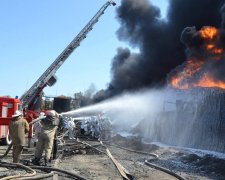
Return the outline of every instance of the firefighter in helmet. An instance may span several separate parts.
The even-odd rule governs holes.
[[[9,125],[9,134],[12,140],[13,150],[13,162],[15,163],[19,163],[20,158],[23,148],[26,144],[25,137],[25,132],[26,134],[29,130],[29,125],[25,118],[24,120],[22,113],[21,112],[17,110],[17,112],[16,110],[13,116],[12,114],[13,119],[11,121]]]
[[[42,119],[41,121],[42,129],[39,135],[36,149],[35,154],[35,158],[33,159],[33,163],[36,165],[40,165],[40,160],[42,157],[43,150],[45,153],[44,159],[45,161],[45,165],[47,165],[51,160],[51,154],[55,136],[59,123],[59,116],[57,112],[53,110],[49,110],[51,111],[46,112],[46,118]]]

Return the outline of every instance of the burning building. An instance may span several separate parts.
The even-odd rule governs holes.
[[[157,100],[153,101],[149,107],[140,108],[136,119],[139,119],[141,115],[143,120],[132,130],[147,140],[163,142],[167,144],[225,152],[225,146],[224,142],[225,132],[223,132],[225,125],[225,58],[224,54],[225,42],[225,9],[223,5],[225,0],[168,0],[169,4],[168,11],[166,18],[161,18],[160,9],[155,6],[148,0],[122,0],[121,5],[117,9],[117,17],[121,25],[117,32],[118,38],[137,48],[139,52],[133,52],[128,48],[118,48],[117,53],[113,58],[111,67],[112,79],[109,85],[108,89],[99,91],[93,98],[97,102],[125,92],[136,92],[142,89],[158,89],[159,91],[169,85],[173,90],[175,94],[179,93],[181,97],[174,99],[175,110],[167,111],[162,109],[161,111],[144,117],[144,109],[150,111],[158,105]],[[116,117],[115,119],[121,118],[121,122],[129,123],[131,116],[126,119],[127,114],[136,112],[128,109],[129,112],[124,113],[124,118]],[[145,96],[144,101],[148,101],[149,96]],[[123,113],[111,113],[122,116]],[[161,93],[162,97],[166,93]]]
[[[182,57],[184,62],[179,64],[176,68],[173,68],[167,76],[167,83],[172,87],[187,95],[193,99],[185,99],[185,94],[183,99],[176,101],[177,106],[176,111],[164,112],[158,113],[153,120],[145,120],[139,124],[139,130],[142,130],[141,135],[145,138],[151,141],[157,141],[173,145],[183,146],[217,151],[221,152],[225,152],[225,145],[224,141],[225,135],[224,131],[225,127],[225,58],[224,54],[225,42],[225,6],[221,6],[220,12],[222,18],[217,17],[217,18],[214,22],[221,18],[223,22],[218,25],[208,22],[200,28],[198,22],[195,26],[185,27],[182,32],[180,39],[182,43],[186,46],[186,50],[184,50],[186,57]],[[201,5],[209,5],[210,1],[201,1]],[[218,6],[223,1],[216,1]],[[148,124],[148,130],[143,130],[146,128],[146,124]],[[171,6],[176,5],[171,2]],[[182,56],[178,56],[179,60]]]
[[[170,83],[171,83],[173,87],[181,89],[188,89],[193,87],[216,88],[225,89],[225,66],[224,51],[225,29],[218,29],[215,27],[210,26],[206,26],[197,31],[195,27],[186,27],[182,33],[181,38],[182,42],[186,45],[187,49],[188,57],[187,61],[181,66],[176,69],[174,73],[170,79]]]

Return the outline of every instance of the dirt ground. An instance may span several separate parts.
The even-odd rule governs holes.
[[[59,164],[59,168],[61,168],[69,171],[74,172],[88,179],[93,180],[119,180],[123,179],[119,172],[110,158],[106,154],[96,151],[89,147],[85,147],[82,151],[77,152],[77,154],[71,157],[71,152],[68,148],[65,153],[64,151],[64,156]],[[152,169],[147,166],[143,164],[142,160],[148,157],[148,155],[139,155],[141,154],[127,152],[127,151],[110,145],[109,149],[112,154],[123,166],[130,174],[134,176],[134,179],[146,180],[149,179],[156,180],[177,179],[169,175],[154,169]],[[103,151],[105,150],[101,145],[93,146]],[[94,145],[93,141],[85,141],[90,144]]]
[[[126,138],[119,136],[114,137],[113,142],[117,144],[122,146],[126,145],[127,148],[135,149],[141,151],[150,152],[158,155],[158,158],[154,158],[150,160],[150,162],[175,172],[181,175],[187,179],[193,180],[197,179],[202,180],[202,179],[206,180],[210,179],[215,180],[221,180],[225,179],[225,154],[206,151],[183,148],[173,147],[154,144],[146,144],[142,143],[140,139],[134,137]]]
[[[209,152],[195,151],[187,149],[174,147],[156,145],[156,144],[143,144],[139,138],[126,138],[118,135],[109,142],[104,142],[112,154],[135,179],[145,180],[146,179],[160,180],[167,179],[177,179],[165,173],[147,166],[143,161],[148,160],[152,163],[158,165],[174,172],[189,180],[221,180],[225,179],[225,158],[220,158]],[[86,147],[82,153],[76,153],[71,157],[70,151],[68,149],[59,165],[59,167],[75,172],[89,179],[122,179],[115,166],[111,160],[107,156],[96,151],[91,151]],[[150,153],[157,154],[159,158],[154,158],[146,154],[142,154],[129,151],[128,150],[119,148],[114,145],[118,145],[127,148]],[[104,149],[99,145],[95,145],[93,146],[102,150]],[[89,143],[93,144],[93,141],[85,141]]]
[[[168,174],[153,168],[151,168],[144,163],[146,159],[151,163],[161,166],[174,172],[188,180],[221,180],[225,179],[225,158],[216,156],[212,153],[208,153],[200,151],[196,151],[174,147],[164,146],[157,144],[143,144],[140,139],[133,137],[124,137],[117,135],[110,141],[103,143],[107,146],[111,153],[118,161],[133,177],[133,179],[144,180],[150,179],[153,180],[169,180],[178,179]],[[94,146],[94,148],[80,143],[75,140],[66,140],[66,144],[60,147],[59,151],[62,155],[61,159],[57,163],[57,167],[77,174],[89,180],[118,180],[123,179],[113,162],[105,153],[105,147],[101,146],[99,142],[82,138],[82,140]],[[0,170],[0,177],[21,173],[25,173],[24,171],[16,169],[5,168],[1,167]],[[22,160],[23,160],[32,158],[34,149],[30,148],[29,150],[23,152]],[[131,151],[127,151],[130,149],[151,153],[158,155],[158,159],[149,155]],[[57,179],[71,179],[73,178],[60,174]],[[10,155],[3,160],[11,163],[12,160],[11,153]],[[2,154],[7,147],[0,146],[0,153]],[[116,145],[124,147],[129,149],[122,149],[116,146]],[[102,152],[97,151],[96,148]]]

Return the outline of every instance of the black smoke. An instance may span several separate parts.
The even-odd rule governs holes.
[[[220,9],[225,1],[225,0],[169,0],[168,12],[166,18],[162,20],[161,16],[160,9],[152,4],[149,0],[122,0],[120,5],[117,9],[117,18],[120,24],[117,34],[119,40],[127,42],[131,46],[139,49],[139,53],[133,53],[129,48],[118,48],[117,53],[113,58],[111,70],[112,78],[108,89],[99,91],[95,97],[95,101],[99,101],[103,99],[126,91],[130,91],[148,87],[157,87],[159,88],[165,85],[167,76],[174,68],[181,64],[186,60],[185,47],[180,40],[180,35],[184,28],[194,26],[199,29],[203,26],[213,26],[217,27],[221,26],[221,19]]]

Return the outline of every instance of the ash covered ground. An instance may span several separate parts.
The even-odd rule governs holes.
[[[221,180],[225,179],[225,154],[208,151],[170,146],[158,143],[153,143],[149,144],[142,141],[142,139],[135,136],[127,136],[125,137],[118,134],[111,139],[111,140],[104,143],[109,149],[112,154],[128,171],[131,174],[137,179],[145,180],[150,179],[156,180],[175,179],[174,177],[149,167],[144,164],[144,160],[149,160],[149,162],[170,170],[180,175],[188,180]],[[104,179],[122,179],[122,178],[112,161],[105,155],[86,145],[79,145],[76,140],[66,141],[67,146],[60,147],[63,151],[63,155],[58,164],[58,168],[72,172],[91,180]],[[0,175],[4,176],[9,175],[14,175],[20,173],[22,174],[27,172],[17,169],[13,169],[1,168]],[[98,141],[83,139],[85,141],[91,144],[96,148],[104,150]],[[21,159],[27,159],[32,158],[33,149],[29,149],[29,152],[24,152]],[[158,159],[148,155],[129,151],[127,149],[135,150],[139,152],[143,152],[152,153],[158,155]],[[57,179],[70,179],[72,178],[61,174]],[[11,163],[12,158],[10,153],[8,157],[3,160]],[[125,147],[126,149],[122,149],[117,146]]]
[[[158,165],[175,172],[181,175],[187,179],[206,179],[221,180],[225,179],[225,154],[212,151],[208,151],[197,149],[184,148],[180,147],[170,146],[158,143],[150,143],[152,144],[143,143],[140,138],[135,137],[131,136],[125,137],[118,135],[113,138],[113,143],[121,146],[139,151],[147,152],[157,154],[159,158],[151,158],[149,161],[154,164]]]

